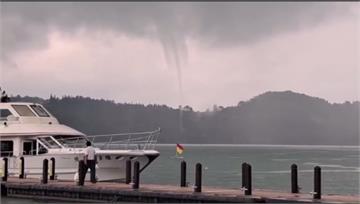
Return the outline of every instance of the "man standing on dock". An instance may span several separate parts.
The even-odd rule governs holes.
[[[87,172],[90,167],[91,172],[91,176],[90,177],[91,183],[96,183],[96,178],[95,167],[96,163],[95,156],[95,149],[92,145],[90,141],[87,141],[86,144],[87,148],[85,148],[84,152],[84,156],[85,168],[83,176],[85,180],[86,174]]]

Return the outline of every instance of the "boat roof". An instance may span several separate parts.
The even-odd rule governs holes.
[[[6,106],[7,105],[11,105],[15,104],[16,106],[16,104],[21,105],[25,105],[36,104],[40,105],[41,104],[30,102],[0,102],[0,108],[2,105]]]
[[[11,136],[34,136],[57,135],[64,135],[75,136],[73,135],[83,136],[84,134],[74,129],[63,124],[60,124],[56,117],[55,117],[47,110],[40,104],[36,103],[22,102],[7,102],[3,103],[0,103],[0,137]]]

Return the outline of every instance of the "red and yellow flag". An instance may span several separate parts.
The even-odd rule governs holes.
[[[179,144],[176,144],[176,150],[177,154],[182,154],[184,150],[183,146]]]

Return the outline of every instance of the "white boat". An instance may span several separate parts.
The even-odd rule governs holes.
[[[86,141],[90,141],[95,145],[97,162],[96,169],[96,176],[98,181],[121,180],[125,179],[125,163],[129,158],[133,163],[138,160],[140,164],[140,172],[144,170],[151,162],[159,156],[159,152],[155,150],[155,146],[160,129],[150,132],[128,133],[121,134],[99,135],[88,136],[83,133],[58,122],[54,116],[40,104],[17,102],[0,102],[0,123],[1,159],[0,164],[3,165],[3,158],[7,156],[9,163],[9,175],[19,175],[20,171],[20,158],[23,157],[25,162],[25,174],[26,178],[41,178],[43,160],[48,159],[55,158],[56,163],[55,172],[56,179],[67,180],[76,180],[79,159],[83,159],[83,150],[86,146]],[[85,178],[89,180],[89,172]]]

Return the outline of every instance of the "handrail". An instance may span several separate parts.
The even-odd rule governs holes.
[[[156,133],[161,131],[161,130],[159,127],[157,130],[144,132],[127,133],[121,133],[107,134],[93,135],[89,135],[86,137],[92,137],[107,136],[121,136],[136,135],[147,134],[151,134]]]
[[[160,128],[154,131],[142,132],[130,133],[108,134],[96,135],[82,136],[66,138],[66,137],[54,139],[58,141],[62,146],[67,147],[85,147],[85,140],[91,141],[95,147],[102,149],[138,149],[143,150],[150,149],[154,149],[157,141],[157,138],[160,133]]]

